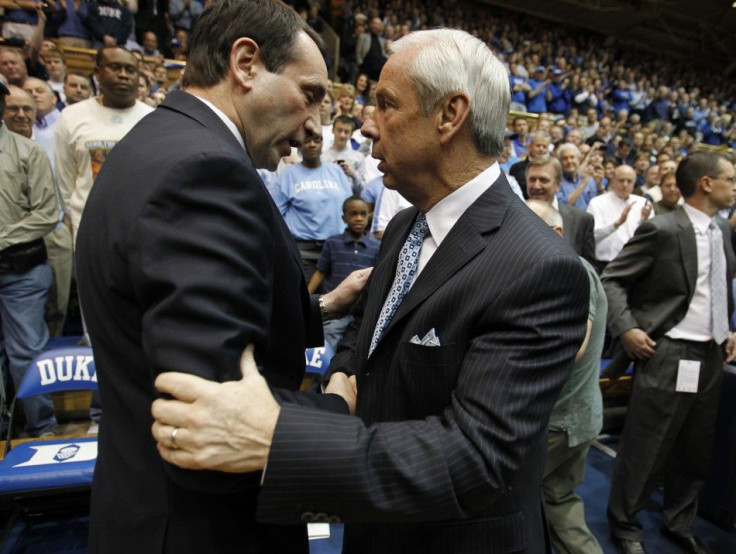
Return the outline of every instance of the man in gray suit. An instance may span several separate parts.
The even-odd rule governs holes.
[[[388,188],[397,190],[414,205],[396,215],[386,229],[379,257],[356,315],[362,324],[351,330],[331,368],[357,375],[357,417],[323,416],[316,410],[278,406],[246,355],[243,381],[219,386],[188,375],[170,374],[159,379],[158,389],[181,400],[154,402],[154,432],[163,458],[184,467],[241,472],[266,469],[259,499],[259,518],[263,523],[310,521],[345,522],[345,552],[420,553],[549,552],[541,495],[548,419],[584,336],[588,304],[588,279],[575,252],[514,195],[496,161],[501,152],[510,96],[507,72],[485,43],[459,30],[414,32],[393,43],[394,52],[381,73],[374,116],[363,125]],[[447,73],[447,67],[466,67],[467,71]],[[170,438],[176,428],[176,445]]]
[[[606,268],[602,277],[609,303],[608,323],[612,336],[620,338],[628,356],[636,361],[636,370],[629,409],[614,466],[608,512],[612,535],[621,553],[645,553],[642,541],[643,529],[635,514],[646,505],[658,477],[664,477],[664,515],[662,532],[688,553],[709,553],[709,548],[693,534],[692,525],[697,509],[697,500],[708,471],[724,361],[736,359],[736,334],[729,332],[728,321],[733,309],[731,285],[735,264],[728,222],[716,216],[718,211],[731,206],[736,198],[736,174],[733,164],[723,155],[702,152],[693,154],[681,162],[675,174],[686,205],[674,212],[643,222],[621,252]]]

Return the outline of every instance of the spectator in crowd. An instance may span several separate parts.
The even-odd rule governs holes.
[[[43,237],[47,255],[47,261],[52,271],[52,284],[47,297],[45,313],[45,319],[50,337],[62,336],[64,327],[70,295],[72,275],[72,246],[71,233],[64,218],[64,214],[59,203],[58,193],[54,183],[54,190],[59,208],[59,222],[54,229]],[[10,112],[5,122],[9,130],[30,139],[34,139],[34,127],[36,123],[36,102],[27,91],[22,91],[17,87],[11,86],[7,104]]]
[[[59,97],[62,103],[66,102],[64,91],[64,80],[66,73],[66,59],[64,53],[58,49],[54,48],[42,55],[41,59],[48,72],[49,77],[48,82],[52,89]]]
[[[523,159],[515,163],[510,167],[509,174],[516,180],[522,191],[524,198],[528,198],[526,184],[526,170],[529,164],[529,160],[533,158],[545,156],[549,155],[550,139],[550,135],[545,131],[534,131],[529,136],[529,144],[527,154]]]
[[[614,466],[608,508],[612,536],[621,552],[643,552],[643,528],[636,515],[647,503],[654,487],[661,480],[664,487],[664,514],[661,532],[686,552],[706,554],[712,552],[691,528],[697,511],[698,495],[708,475],[724,365],[736,358],[736,334],[729,331],[729,321],[734,305],[730,278],[736,269],[728,222],[715,216],[719,210],[730,208],[736,199],[736,173],[732,161],[713,153],[694,153],[680,163],[675,177],[686,203],[682,208],[643,224],[601,275],[609,303],[609,327],[613,336],[620,339],[626,354],[637,363],[631,399]]]
[[[568,76],[560,68],[556,68],[551,71],[552,77],[546,91],[546,101],[549,112],[561,115],[567,115],[572,106],[572,102],[570,90],[570,81]]]
[[[529,85],[530,89],[527,93],[527,111],[534,113],[542,113],[547,111],[546,95],[546,91],[549,81],[546,77],[546,68],[543,66],[537,66],[533,73],[533,77],[529,81]]]
[[[148,30],[143,33],[142,52],[145,57],[157,57],[161,55],[161,53],[158,48],[158,39],[156,33],[150,30]]]
[[[6,78],[8,83],[17,86],[22,87],[28,75],[27,65],[18,50],[2,47],[0,50],[0,73]]]
[[[660,166],[655,164],[648,168],[645,173],[645,181],[641,187],[635,187],[634,194],[647,198],[650,202],[654,203],[662,199],[662,194],[660,186],[661,178]]]
[[[640,223],[653,216],[651,202],[640,196],[632,195],[635,178],[635,171],[629,166],[619,166],[614,171],[614,176],[608,191],[592,199],[589,204],[587,210],[594,218],[595,223],[594,232],[596,247],[596,259],[599,272],[612,260],[617,256],[623,247],[634,234]]]
[[[633,141],[627,136],[622,136],[617,139],[619,140],[614,139],[615,143],[615,152],[613,153],[613,157],[618,165],[633,165],[635,160],[636,153],[633,149]]]
[[[182,30],[190,35],[196,22],[202,12],[204,6],[197,0],[170,0],[169,5],[169,14],[175,30]]]
[[[154,101],[150,98],[151,92],[151,83],[148,76],[142,72],[138,76],[138,86],[136,94],[136,100],[151,105]]]
[[[515,156],[518,158],[522,158],[526,155],[529,144],[529,126],[526,118],[522,116],[518,116],[513,119],[512,124],[513,131],[516,136],[512,141]]]
[[[169,0],[138,0],[138,10],[135,15],[135,34],[137,43],[143,46],[145,39],[145,32],[152,31],[155,35],[157,45],[167,44],[171,38],[169,29],[170,23],[169,4]]]
[[[302,159],[301,163],[290,165],[280,173],[274,186],[270,189],[275,202],[298,246],[302,261],[305,276],[308,282],[313,274],[324,244],[327,239],[342,232],[344,228],[341,217],[344,200],[352,194],[350,183],[343,170],[337,164],[321,160],[323,138],[316,133],[307,137],[299,149]]]
[[[88,22],[89,15],[88,8],[89,3],[83,0],[57,0],[56,4],[57,8],[52,15],[52,20],[58,25],[57,30],[60,42],[65,46],[90,49],[92,46],[92,36]]]
[[[526,170],[526,183],[527,197],[531,200],[536,200],[548,203],[558,212],[564,223],[562,235],[573,248],[577,254],[591,263],[595,263],[594,219],[591,215],[580,209],[559,202],[556,195],[560,187],[562,176],[562,170],[559,160],[545,155],[529,159]]]
[[[325,242],[319,259],[308,285],[309,293],[314,294],[322,289],[327,292],[331,291],[354,271],[374,266],[378,255],[380,243],[368,230],[370,222],[370,207],[360,196],[350,196],[343,202],[342,218],[347,227],[344,232],[328,238]],[[323,323],[325,343],[330,346],[333,352],[337,352],[337,344],[342,338],[348,325],[353,321],[353,316],[349,314],[341,318],[333,319]]]
[[[27,138],[10,131],[4,121],[15,117],[21,110],[27,114],[34,107],[27,94],[15,86],[12,99],[7,98],[10,92],[4,84],[0,82],[0,112],[3,120],[0,124],[0,177],[4,202],[0,203],[0,308],[3,314],[0,323],[3,339],[2,346],[16,391],[31,362],[45,347],[49,334],[44,318],[46,300],[52,280],[51,270],[46,262],[47,258],[43,237],[54,229],[58,222],[58,207],[50,162],[42,147]],[[39,395],[21,400],[26,422],[25,430],[31,437],[46,437],[55,434],[57,424],[50,395]]]
[[[660,186],[662,198],[660,200],[653,203],[653,207],[655,215],[661,215],[675,211],[682,202],[682,197],[679,189],[677,185],[675,172],[668,172],[662,177]]]
[[[592,147],[596,143],[600,143],[605,147],[607,147],[613,137],[612,130],[612,122],[610,118],[604,115],[599,121],[599,123],[593,135],[586,140],[584,142]]]
[[[581,131],[578,129],[570,129],[565,136],[565,141],[578,147],[579,149],[584,143],[582,137]]]
[[[372,80],[377,80],[380,74],[382,68],[386,60],[386,40],[382,35],[384,25],[380,18],[375,17],[371,19],[369,32],[365,32],[357,38],[356,49],[356,62],[360,72],[364,73]]]
[[[87,99],[91,96],[91,88],[89,78],[84,74],[78,71],[71,71],[66,73],[64,80],[64,96],[66,100],[65,103],[68,106]]]
[[[336,163],[351,181],[353,193],[359,195],[366,182],[365,156],[352,148],[350,142],[351,136],[355,129],[355,121],[351,116],[339,115],[333,121],[333,145],[322,152],[322,161]]]
[[[608,303],[601,282],[593,266],[581,257],[588,276],[590,292],[586,336],[576,356],[572,371],[565,384],[550,417],[546,467],[542,483],[551,541],[555,552],[575,554],[602,554],[602,550],[597,540],[586,525],[583,502],[574,489],[583,483],[586,459],[590,447],[602,429],[603,421],[603,404],[599,382],[600,362],[604,341]],[[547,201],[531,200],[526,204],[560,235],[564,236],[563,218]]]
[[[594,135],[599,125],[598,120],[598,116],[597,111],[593,108],[588,108],[586,112],[586,118],[585,125],[582,125],[578,128],[581,134],[582,140],[586,140]]]
[[[461,544],[478,551],[546,550],[541,491],[548,417],[584,336],[588,294],[587,275],[573,252],[513,195],[495,160],[501,151],[510,96],[507,72],[482,41],[460,31],[435,30],[406,35],[391,45],[394,51],[382,71],[378,89],[378,111],[364,126],[386,168],[385,186],[402,191],[416,206],[397,215],[386,232],[367,295],[359,334],[342,340],[349,348],[332,359],[332,367],[358,374],[358,418],[336,417],[316,410],[277,404],[252,363],[246,357],[243,381],[234,383],[238,404],[219,402],[220,411],[204,408],[202,427],[258,414],[261,423],[251,421],[270,447],[261,449],[243,465],[239,460],[253,449],[239,442],[236,468],[221,466],[216,469],[251,471],[269,465],[258,497],[261,522],[299,522],[300,506],[314,506],[326,514],[339,514],[345,522],[345,551],[446,553]],[[153,411],[164,419],[153,426],[163,458],[191,468],[193,444],[209,444],[218,433],[177,421],[180,449],[171,456],[170,403],[156,400]],[[191,400],[215,394],[221,400],[223,384],[207,383],[191,375],[160,376],[158,387],[168,395],[173,379],[193,384]],[[432,384],[404,371],[424,373],[430,365],[446,378]],[[399,307],[389,289],[414,281]],[[420,95],[417,80],[430,89],[426,99]],[[330,480],[314,480],[315,472],[329,472]],[[519,235],[535,237],[519,249]],[[195,457],[209,467],[210,456]],[[452,76],[443,87],[438,76]],[[414,140],[408,150],[405,130]],[[463,72],[447,71],[453,67],[467,67]],[[393,99],[403,107],[392,110]],[[432,235],[425,238],[425,222]]]
[[[109,46],[99,50],[96,57],[95,74],[99,82],[101,97],[78,102],[64,110],[58,123],[55,139],[55,157],[58,182],[66,212],[70,216],[75,239],[84,206],[94,181],[111,149],[142,117],[151,112],[152,108],[136,100],[138,81],[138,67],[135,59],[130,52],[121,47]]]
[[[588,157],[582,164],[580,148],[571,143],[565,143],[558,148],[557,155],[563,170],[563,176],[560,189],[557,194],[558,200],[562,203],[585,210],[591,200],[603,191],[603,170],[588,162]]]
[[[125,46],[132,31],[133,17],[127,7],[118,0],[90,0],[88,7],[88,23],[93,40],[93,48],[98,49],[104,46]]]
[[[61,115],[56,105],[57,99],[49,83],[40,79],[29,77],[26,80],[22,88],[33,98],[36,105],[36,118],[34,122],[34,141],[43,147],[51,161],[54,155],[54,135],[58,121]],[[52,169],[55,165],[52,161]]]

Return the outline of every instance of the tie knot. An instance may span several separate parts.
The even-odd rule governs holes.
[[[711,220],[709,224],[709,228],[710,230],[714,230],[718,228],[718,226],[714,220]]]

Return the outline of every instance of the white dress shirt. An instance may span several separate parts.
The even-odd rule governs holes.
[[[419,256],[418,267],[414,277],[414,282],[430,259],[462,215],[500,176],[501,171],[498,163],[494,163],[470,181],[441,200],[426,213],[427,222],[431,236],[427,236],[424,241]]]
[[[694,341],[708,341],[712,339],[711,295],[710,277],[711,259],[710,235],[712,231],[708,228],[712,219],[706,214],[686,203],[683,208],[693,226],[696,241],[698,270],[694,293],[684,319],[666,333],[669,338]],[[726,256],[722,251],[719,255]]]
[[[636,229],[641,222],[641,214],[647,200],[640,196],[632,195],[626,200],[622,200],[612,190],[592,198],[586,209],[594,218],[595,256],[600,261],[609,262],[617,256],[623,247],[633,235]],[[617,228],[614,224],[628,204],[633,204],[624,223]],[[654,217],[653,209],[649,214],[649,218]]]

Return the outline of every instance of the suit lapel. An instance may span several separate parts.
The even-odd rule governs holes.
[[[685,271],[688,289],[688,298],[692,298],[696,286],[698,268],[697,265],[697,249],[694,231],[691,223],[684,210],[680,208],[675,213],[674,217],[679,230],[678,235],[682,263]]]
[[[500,226],[514,194],[503,175],[476,200],[459,219],[428,262],[403,300],[383,335],[388,334],[395,325],[418,305],[424,301],[463,267],[485,249],[487,241],[482,237]],[[393,258],[395,268],[398,249]]]

